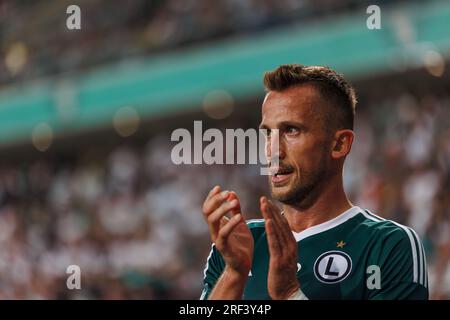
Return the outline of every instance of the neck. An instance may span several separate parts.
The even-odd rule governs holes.
[[[343,184],[342,173],[329,178],[318,193],[320,194],[306,207],[299,205],[283,205],[284,214],[292,230],[296,232],[300,232],[315,225],[323,223],[336,217],[353,206],[348,199],[344,191]]]

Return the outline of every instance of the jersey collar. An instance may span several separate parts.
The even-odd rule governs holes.
[[[292,232],[297,242],[298,242],[310,236],[326,231],[335,227],[343,223],[357,215],[362,210],[358,206],[354,206],[332,219],[317,225],[311,227],[298,233],[293,231]]]

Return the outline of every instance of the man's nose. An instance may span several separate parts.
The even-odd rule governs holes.
[[[269,142],[267,146],[267,153],[268,157],[271,161],[269,162],[273,163],[273,159],[279,158],[277,159],[284,159],[285,155],[285,147],[279,136],[279,130],[272,130]]]

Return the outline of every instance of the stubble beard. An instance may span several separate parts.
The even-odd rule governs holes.
[[[326,167],[325,162],[323,157],[318,165],[317,169],[310,172],[306,172],[300,169],[300,173],[297,177],[297,179],[294,184],[290,189],[285,192],[275,192],[273,187],[271,184],[271,192],[272,198],[286,205],[303,207],[308,205],[314,199],[317,192],[320,186],[324,181],[326,177]]]

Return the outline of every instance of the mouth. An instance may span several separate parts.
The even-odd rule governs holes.
[[[286,168],[282,168],[274,167],[276,168],[271,168],[270,172],[271,176],[271,180],[274,186],[278,186],[281,185],[289,179],[293,173],[293,169]]]

